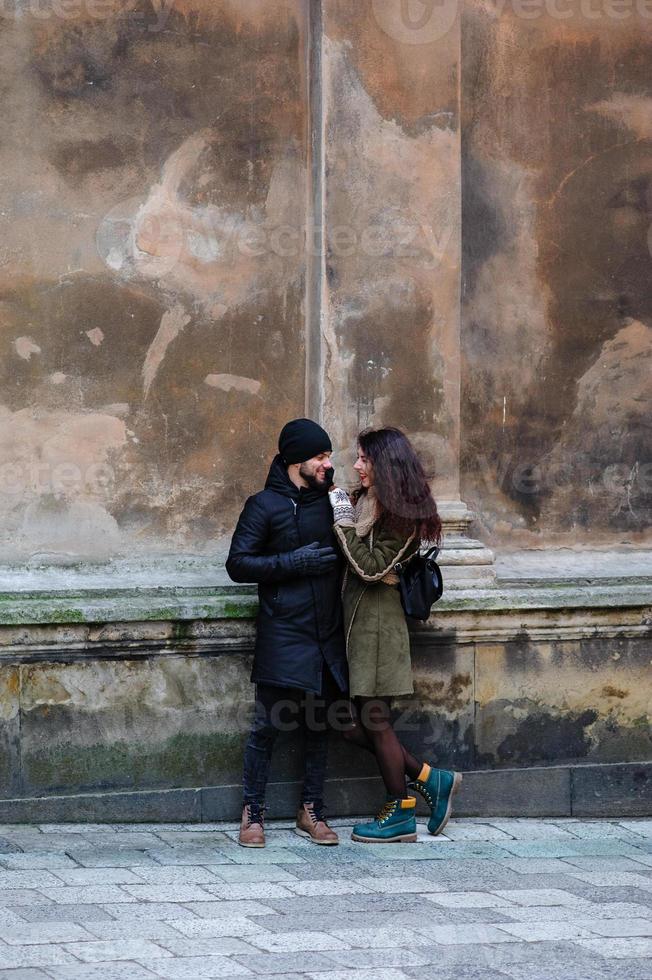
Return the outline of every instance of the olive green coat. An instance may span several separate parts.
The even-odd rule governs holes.
[[[343,592],[344,627],[346,635],[351,697],[397,696],[413,693],[413,687],[408,630],[397,586],[381,580],[392,573],[395,562],[406,560],[418,551],[419,542],[414,536],[402,539],[376,525],[366,537],[358,537],[354,526],[335,524],[335,531],[347,563]]]

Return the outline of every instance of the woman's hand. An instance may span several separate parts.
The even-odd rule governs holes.
[[[333,509],[334,519],[334,523],[338,524],[343,522],[350,523],[354,523],[354,509],[348,495],[344,489],[337,487],[333,487],[329,492],[329,499]]]

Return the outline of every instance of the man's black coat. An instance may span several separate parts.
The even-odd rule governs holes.
[[[320,693],[323,666],[325,660],[342,692],[348,688],[348,677],[342,621],[340,588],[342,568],[339,562],[329,574],[318,576],[296,575],[287,553],[316,541],[322,547],[331,546],[339,553],[333,529],[333,514],[326,489],[298,488],[291,482],[281,459],[278,455],[273,461],[264,489],[247,500],[234,533],[226,566],[229,577],[240,583],[258,583],[259,605],[254,664],[251,679],[257,683],[294,688]]]

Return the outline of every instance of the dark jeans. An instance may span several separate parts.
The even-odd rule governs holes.
[[[280,731],[298,732],[305,749],[305,765],[302,802],[322,801],[328,751],[329,729],[327,717],[329,707],[338,696],[343,697],[328,668],[324,665],[321,696],[301,690],[257,684],[254,719],[245,751],[244,761],[243,792],[245,803],[264,803],[274,744]]]

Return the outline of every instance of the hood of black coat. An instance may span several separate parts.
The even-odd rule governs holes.
[[[328,492],[329,487],[319,488],[297,488],[290,479],[287,472],[287,468],[283,462],[281,456],[277,455],[272,462],[265,485],[265,489],[271,489],[295,500],[307,503],[325,496]]]

